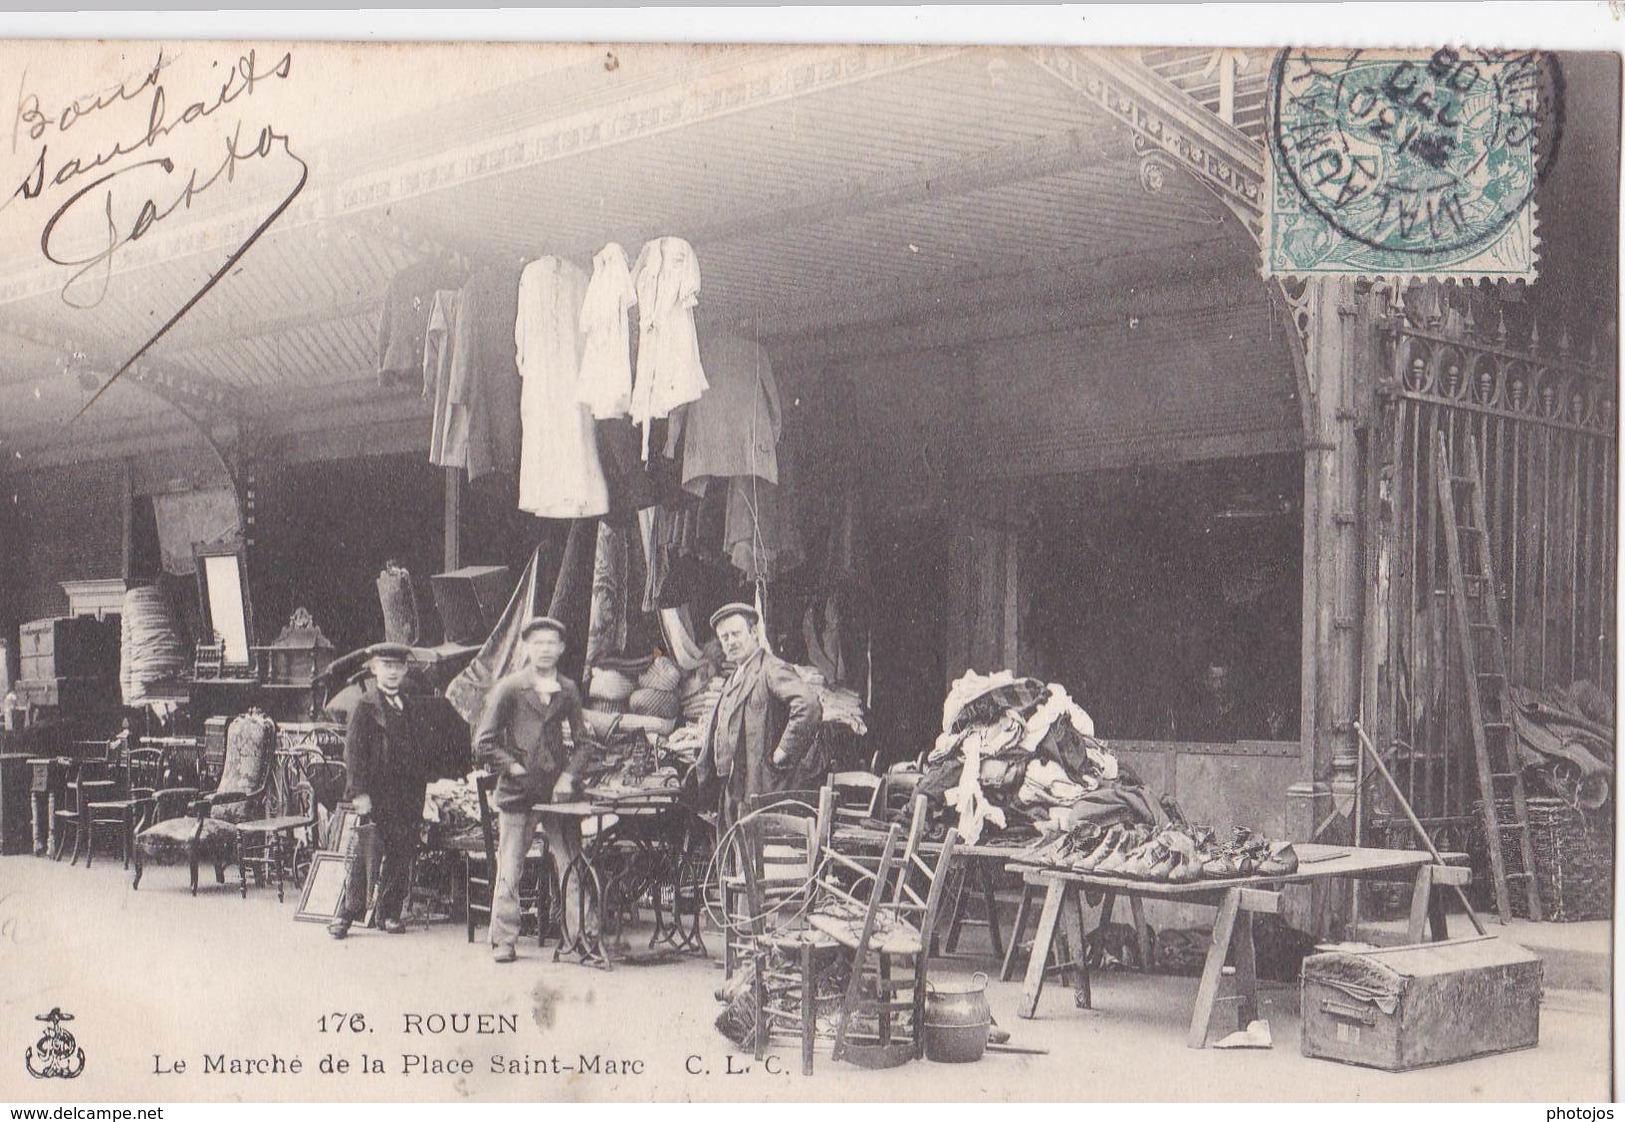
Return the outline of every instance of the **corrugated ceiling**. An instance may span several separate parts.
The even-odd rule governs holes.
[[[1017,52],[975,50],[934,56],[919,65],[483,178],[355,215],[314,220],[270,233],[152,349],[149,357],[241,390],[250,413],[279,413],[372,379],[375,319],[388,280],[429,242],[472,257],[556,253],[587,260],[607,240],[621,240],[631,254],[643,238],[672,233],[695,242],[704,272],[703,303],[708,313],[753,320],[764,337],[794,333],[819,320],[848,323],[926,315],[948,290],[996,289],[1006,299],[1056,293],[1070,265],[1156,252],[1176,261],[1182,247],[1204,248],[1228,236],[1245,259],[1245,237],[1209,192],[1182,174],[1165,175],[1157,195],[1141,187],[1138,161],[1122,128]],[[84,351],[91,366],[110,370],[199,288],[218,253],[119,274],[98,308],[66,314],[55,292],[12,303],[5,310],[61,344],[15,347],[0,371],[0,433],[18,433],[76,408],[86,391],[58,360],[63,347]],[[141,391],[127,389],[96,405],[106,419],[159,411]],[[1188,82],[1195,62],[1171,56],[1152,63]],[[377,166],[382,142],[374,138],[353,153],[358,166]],[[436,110],[441,125],[458,119],[452,110]]]

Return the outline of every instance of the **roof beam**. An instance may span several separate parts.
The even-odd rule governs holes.
[[[131,382],[197,420],[223,422],[235,420],[243,411],[242,395],[237,389],[223,382],[178,366],[142,358],[131,365],[127,373]],[[105,383],[122,364],[107,354],[105,341],[101,340],[88,344],[82,339],[70,339],[58,332],[33,324],[9,314],[0,325],[0,332],[52,350],[71,359],[79,367],[74,373],[86,373],[96,378],[98,385]],[[0,387],[19,384],[38,375],[34,371],[20,371],[21,376],[0,379]]]
[[[1117,51],[1094,48],[1045,46],[1028,48],[1028,54],[1038,65],[1131,128],[1144,147],[1160,150],[1218,194],[1247,224],[1256,237],[1261,229],[1265,156],[1262,146],[1211,112],[1154,71]]]

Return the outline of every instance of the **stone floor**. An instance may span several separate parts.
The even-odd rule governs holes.
[[[1189,1051],[1182,1042],[1196,980],[1120,973],[1098,975],[1095,1012],[1076,1010],[1064,986],[1047,990],[1035,1021],[1014,1016],[1019,984],[992,984],[989,1001],[1015,1044],[1043,1055],[991,1055],[974,1065],[913,1064],[871,1072],[831,1062],[825,1048],[811,1080],[801,1077],[793,1044],[764,1066],[737,1052],[713,1027],[721,970],[705,959],[603,971],[552,961],[552,952],[527,943],[517,964],[499,967],[453,923],[415,929],[403,938],[364,931],[337,943],[319,925],[294,922],[295,900],[278,905],[274,891],[205,885],[195,900],[185,891],[185,870],[151,869],[137,893],[115,860],[88,870],[29,857],[0,858],[0,1056],[21,1052],[44,1028],[35,1018],[59,1006],[88,1060],[77,1080],[30,1080],[19,1065],[0,1060],[0,1099],[75,1101],[284,1100],[801,1100],[805,1099],[1042,1100],[1604,1101],[1609,1095],[1609,998],[1604,992],[1551,989],[1545,996],[1538,1049],[1396,1075],[1302,1057],[1294,986],[1269,986],[1263,995],[1276,1046],[1269,1051]],[[409,1032],[449,1013],[491,1014],[489,1025],[513,1031],[464,1035]],[[298,1074],[228,1074],[205,1070],[215,1056],[268,1062],[271,1056],[302,1063]],[[532,1074],[495,1074],[492,1059],[528,1061]],[[968,974],[975,963],[934,967],[937,977]],[[343,1074],[321,1071],[327,1056],[350,1063]],[[382,1073],[362,1071],[362,1056],[382,1064]]]

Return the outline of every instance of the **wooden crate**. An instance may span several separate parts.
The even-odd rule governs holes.
[[[1541,960],[1527,949],[1503,939],[1482,937],[1444,942],[1365,950],[1333,950],[1304,959],[1301,984],[1302,1054],[1393,1071],[1446,1064],[1478,1056],[1536,1046],[1539,1038],[1539,1010],[1543,973]]]
[[[20,679],[14,686],[20,704],[61,710],[65,713],[91,713],[106,712],[119,708],[123,702],[116,680],[99,678],[60,678]]]
[[[31,621],[20,626],[20,678],[35,681],[66,678],[103,678],[116,681],[120,667],[120,626],[117,618],[102,620],[90,617],[66,617]]]

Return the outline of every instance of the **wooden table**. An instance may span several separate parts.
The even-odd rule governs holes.
[[[1444,902],[1433,887],[1470,883],[1471,871],[1456,862],[1465,862],[1465,854],[1443,854],[1448,864],[1436,864],[1428,852],[1295,843],[1301,866],[1290,876],[1205,880],[1184,886],[1011,863],[1009,867],[1046,891],[1017,1014],[1029,1020],[1035,1016],[1046,975],[1057,969],[1072,973],[1077,1007],[1093,1008],[1080,889],[1102,894],[1097,932],[1108,922],[1117,896],[1216,906],[1217,916],[1186,1039],[1189,1047],[1204,1048],[1226,958],[1232,958],[1241,999],[1237,1027],[1244,1029],[1257,1017],[1257,987],[1253,916],[1280,912],[1280,886],[1343,879],[1411,879],[1413,886],[1408,942],[1421,942],[1428,926],[1434,940],[1446,939]],[[1054,968],[1048,962],[1059,931],[1071,957]]]

